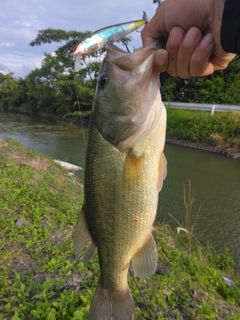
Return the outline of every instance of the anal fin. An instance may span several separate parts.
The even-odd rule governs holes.
[[[133,257],[132,261],[132,265],[134,273],[134,275],[140,278],[142,277],[146,277],[152,275],[155,271],[157,267],[158,257],[158,253],[156,243],[151,233],[150,236],[144,245]]]
[[[93,257],[96,246],[94,242],[93,241],[92,239],[89,243],[85,253],[84,260],[84,262],[89,262],[91,259]]]

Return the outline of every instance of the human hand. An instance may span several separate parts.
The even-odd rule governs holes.
[[[222,16],[225,0],[166,0],[159,8],[154,16],[143,29],[142,34],[143,46],[150,44],[153,40],[166,36],[167,38],[166,48],[158,50],[155,55],[154,66],[159,72],[167,71],[170,75],[174,76],[178,75],[182,78],[187,78],[193,76],[204,76],[213,73],[214,71],[226,68],[229,62],[234,58],[235,54],[227,53],[222,49],[220,35]]]

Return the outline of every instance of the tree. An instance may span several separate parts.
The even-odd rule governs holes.
[[[73,31],[66,31],[59,29],[44,29],[40,30],[36,38],[30,42],[30,46],[39,46],[46,43],[58,42],[62,44],[55,50],[54,54],[44,54],[45,56],[40,69],[36,69],[29,74],[28,78],[28,82],[31,93],[31,98],[35,101],[37,110],[47,109],[48,112],[55,112],[63,114],[76,114],[76,111],[79,111],[79,106],[81,111],[89,111],[91,108],[94,91],[96,84],[100,62],[92,61],[87,64],[83,62],[83,68],[78,72],[73,74],[73,61],[69,54],[72,47],[82,38],[87,35],[90,31],[81,32]],[[78,90],[78,100],[77,102],[76,89]],[[41,95],[37,94],[41,89]],[[32,102],[28,105],[32,108]],[[95,57],[97,54],[91,55]]]
[[[178,77],[172,77],[165,73],[164,73],[159,76],[165,80],[161,84],[162,99],[165,101],[190,102],[216,104],[233,104],[240,105],[240,75],[239,71],[240,67],[240,59],[238,55],[229,65],[227,69],[215,72],[214,74],[204,77],[193,77],[185,80]]]
[[[14,79],[11,73],[5,75],[1,73],[0,74],[0,106],[4,108],[14,108],[16,109],[24,103],[25,103],[27,99],[26,80],[21,78],[18,79]]]
[[[88,114],[91,109],[94,93],[97,81],[100,62],[86,58],[82,58],[82,69],[74,74],[73,69],[73,61],[69,54],[71,49],[79,40],[91,32],[89,31],[82,32],[72,31],[66,31],[59,29],[53,29],[49,28],[40,30],[35,39],[30,42],[30,46],[40,46],[43,44],[50,44],[55,42],[60,44],[53,53],[45,53],[40,67],[33,70],[27,75],[25,79],[14,79],[11,74],[6,75],[0,74],[0,106],[11,107],[28,110],[35,113],[39,112],[58,113],[65,115],[75,115],[81,112]],[[128,43],[132,40],[129,36],[120,41],[128,48]],[[98,57],[104,50],[103,48],[102,52],[91,54],[92,59]]]
[[[47,112],[58,112],[64,114],[79,114],[79,110],[88,112],[91,110],[92,102],[97,81],[100,62],[83,57],[81,70],[75,73],[73,71],[73,63],[69,53],[71,49],[79,40],[91,32],[89,31],[82,32],[72,31],[66,31],[59,29],[49,29],[40,30],[36,38],[30,42],[30,46],[39,46],[48,43],[56,42],[62,44],[55,50],[54,54],[49,54],[45,53],[41,68],[35,70],[29,74],[28,79],[31,100],[28,106],[32,109],[34,100],[35,110],[42,110],[47,108]],[[131,40],[131,37],[125,37],[121,42],[128,50],[128,45]],[[96,58],[104,52],[104,48],[100,53],[91,54],[91,57]],[[78,102],[76,95],[76,88],[78,95]]]
[[[43,44],[49,43],[48,44],[56,42],[57,43],[61,43],[61,47],[60,45],[55,51],[55,55],[58,56],[59,60],[65,67],[70,68],[72,67],[72,61],[69,55],[70,51],[75,44],[82,38],[86,36],[86,35],[90,33],[90,31],[80,32],[73,30],[69,31],[65,31],[61,29],[55,29],[49,28],[47,29],[43,29],[39,30],[37,37],[28,44],[31,46],[40,46]]]

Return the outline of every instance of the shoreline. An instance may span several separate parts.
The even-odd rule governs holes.
[[[181,138],[179,138],[168,136],[166,138],[166,143],[173,144],[185,147],[197,149],[215,153],[226,156],[229,156],[233,158],[240,158],[240,149],[234,149],[226,145],[220,145],[214,146],[206,144],[199,142],[194,142]],[[7,113],[16,113],[26,115],[33,116],[49,120],[53,122],[59,122],[72,123],[76,125],[81,125],[79,118],[73,117],[64,117],[63,115],[59,115],[46,113],[33,113],[26,110],[26,111],[21,110],[17,110],[13,108],[7,110],[3,108],[0,108],[0,112]],[[84,128],[88,129],[88,121],[89,121],[88,117],[84,117],[83,122]]]
[[[226,156],[229,156],[235,159],[236,158],[240,158],[240,150],[231,149],[230,147],[224,146],[213,146],[201,143],[202,142],[193,142],[189,140],[185,140],[180,138],[167,137],[166,139],[166,143],[173,144],[185,147],[197,149],[201,150],[215,153]]]

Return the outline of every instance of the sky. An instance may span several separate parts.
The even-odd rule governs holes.
[[[57,47],[58,43],[42,45],[38,47],[33,47],[29,46],[29,42],[35,39],[40,29],[52,28],[56,29],[84,31],[88,30],[93,31],[113,24],[125,22],[142,18],[142,12],[145,11],[150,18],[154,15],[157,7],[152,0],[69,0],[1,0],[0,21],[0,72],[5,73],[13,72],[13,77],[24,77],[32,70],[41,66],[41,62],[43,58],[43,52],[52,53]],[[132,46],[138,47],[142,45],[140,34],[135,31],[131,35],[133,38]]]

